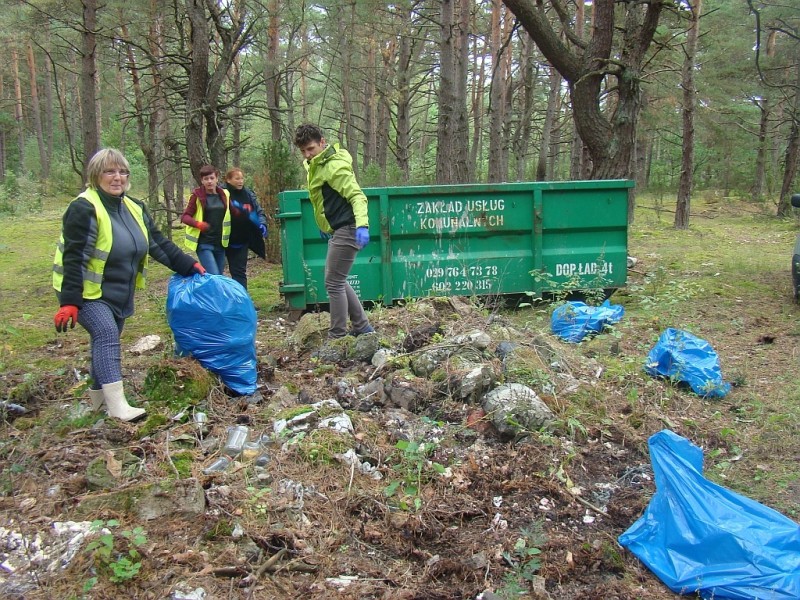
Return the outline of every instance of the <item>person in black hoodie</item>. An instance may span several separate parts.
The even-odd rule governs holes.
[[[64,332],[78,323],[89,332],[91,343],[91,384],[89,393],[93,409],[98,410],[105,405],[110,416],[127,422],[143,417],[146,410],[129,406],[124,393],[121,366],[120,337],[125,321],[134,312],[134,290],[143,288],[149,256],[184,277],[195,273],[204,274],[205,270],[194,258],[182,251],[159,231],[142,202],[127,195],[130,185],[130,166],[124,155],[116,149],[102,149],[91,158],[86,169],[87,187],[67,208],[63,216],[61,236],[55,253],[52,282],[61,306],[53,318],[57,332]]]
[[[251,250],[262,259],[266,258],[265,244],[264,239],[268,236],[267,217],[258,202],[255,194],[252,190],[244,186],[244,173],[239,167],[233,167],[226,172],[224,187],[230,195],[231,215],[231,228],[229,242],[225,252],[231,277],[247,290],[247,276],[246,272],[249,250]]]

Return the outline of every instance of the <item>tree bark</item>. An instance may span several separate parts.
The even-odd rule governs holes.
[[[551,67],[549,79],[550,81],[550,88],[548,96],[548,101],[545,119],[542,129],[542,138],[540,146],[536,169],[536,181],[544,181],[547,179],[547,170],[549,154],[551,151],[551,142],[556,116],[559,106],[560,89],[562,80],[561,76],[556,69]]]
[[[81,101],[82,113],[81,124],[83,143],[83,167],[84,173],[89,160],[100,148],[100,135],[97,90],[97,44],[96,40],[97,20],[97,7],[96,0],[82,0],[82,56],[80,77],[81,85]]]
[[[563,9],[559,2],[544,0],[536,4],[527,0],[504,0],[534,40],[546,58],[568,82],[576,127],[592,158],[593,167],[591,175],[593,179],[629,178],[636,125],[640,110],[640,86],[645,54],[652,40],[663,6],[662,2],[616,4],[613,0],[597,0],[594,4],[594,25],[590,40],[580,40],[568,25],[556,32],[546,12],[546,5]],[[616,90],[616,100],[610,119],[603,114],[603,106],[609,104],[605,94],[606,87]],[[623,29],[619,54],[612,58],[614,34],[617,28]],[[562,32],[579,51],[575,51],[561,38]],[[616,85],[603,85],[607,77],[615,77]],[[624,17],[624,23],[617,23],[617,14]]]
[[[18,174],[24,173],[25,169],[25,134],[22,89],[19,73],[19,59],[17,49],[12,47],[10,51],[11,55],[11,61],[15,99],[15,106],[14,115],[17,126],[17,137],[19,156]]]
[[[31,97],[31,113],[33,117],[33,123],[39,152],[40,166],[39,181],[43,182],[48,180],[50,166],[44,136],[42,124],[41,111],[38,89],[38,77],[33,49],[32,41],[28,39],[27,48],[27,61],[29,70]]]
[[[696,98],[696,91],[694,75],[702,0],[694,0],[690,7],[690,24],[687,34],[687,39],[684,51],[684,58],[682,78],[683,98],[682,118],[683,124],[682,159],[674,224],[675,229],[689,229],[691,199],[694,181],[695,130],[694,121]]]
[[[442,184],[467,182],[468,177],[468,130],[466,118],[466,66],[467,44],[466,31],[463,26],[464,11],[468,11],[467,0],[443,0],[442,4],[440,34],[440,72],[438,96],[439,104],[439,122],[437,131],[436,182]]]
[[[785,152],[784,171],[779,201],[777,211],[777,216],[784,217],[791,215],[792,211],[790,200],[793,191],[793,187],[800,163],[800,44],[796,44],[796,54],[795,58],[796,78],[791,108],[789,114],[791,121],[790,131]]]
[[[264,68],[264,73],[267,109],[271,128],[271,137],[273,141],[279,141],[282,137],[280,105],[280,71],[278,67],[278,55],[280,44],[280,13],[281,5],[280,0],[271,0],[268,4],[267,53]]]

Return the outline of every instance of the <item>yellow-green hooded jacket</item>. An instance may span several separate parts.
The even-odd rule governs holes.
[[[340,147],[337,142],[326,147],[320,154],[304,162],[307,172],[308,190],[314,211],[316,223],[321,231],[329,233],[344,226],[368,227],[367,199],[356,180],[352,166],[352,158],[348,151]]]

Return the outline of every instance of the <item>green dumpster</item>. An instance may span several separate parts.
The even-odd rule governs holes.
[[[396,300],[436,295],[487,296],[620,287],[625,285],[627,273],[628,191],[635,183],[627,180],[581,181],[367,188],[371,242],[359,252],[348,281],[363,301],[379,301],[389,305]],[[280,290],[290,311],[328,302],[324,284],[324,266],[328,242],[320,237],[306,190],[280,192],[278,212],[282,245],[283,279]]]

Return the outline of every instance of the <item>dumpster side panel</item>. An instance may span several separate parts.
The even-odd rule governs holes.
[[[588,188],[553,190],[543,192],[542,229],[542,271],[548,274],[551,290],[566,289],[616,288],[625,285],[627,274],[627,205],[628,187]]]
[[[395,195],[390,204],[391,269],[393,282],[392,297],[396,299],[440,294],[469,295],[492,295],[509,293],[530,287],[530,271],[533,267],[533,197],[531,189],[513,189],[508,186],[436,186],[429,188],[417,188],[413,194]]]
[[[371,242],[359,253],[348,280],[362,300],[390,303],[396,300],[434,295],[494,295],[604,287],[619,287],[625,284],[627,272],[627,194],[632,181],[584,181],[580,182],[533,182],[506,184],[364,188],[368,201]],[[329,302],[324,287],[324,266],[328,243],[320,237],[306,191],[292,191],[279,194],[284,280],[281,289],[291,309]]]

